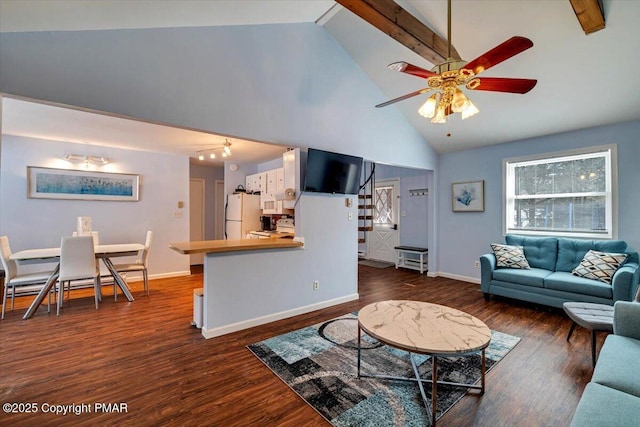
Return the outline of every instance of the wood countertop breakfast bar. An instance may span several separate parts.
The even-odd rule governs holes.
[[[263,239],[218,240],[197,241],[174,243],[169,244],[170,248],[182,254],[213,253],[262,250],[267,249],[298,248],[303,246],[302,242],[291,239],[277,238],[265,238]]]
[[[304,243],[298,239],[284,238],[263,238],[259,239],[216,240],[170,243],[170,248],[184,255],[204,253],[204,265],[202,321],[202,334],[206,339],[265,323],[292,315],[304,305],[296,295],[296,291],[299,287],[299,279],[287,269],[288,265],[299,263],[304,251]]]

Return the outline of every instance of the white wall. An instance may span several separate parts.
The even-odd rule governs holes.
[[[372,107],[386,97],[324,28],[312,23],[294,24],[134,30],[14,33],[0,33],[0,91],[8,93],[119,114],[286,146],[306,148],[310,147],[359,156],[372,161],[432,170],[436,170],[438,156],[422,137],[395,108],[377,109]],[[304,229],[301,234],[296,223],[296,234],[304,236],[322,233],[317,238],[324,248],[307,250],[300,268],[296,267],[293,276],[300,286],[310,287],[311,269],[320,270],[329,286],[357,287],[357,221],[353,221],[353,237],[331,222],[332,215],[344,212],[344,199],[338,198],[320,209],[316,221],[301,219]],[[232,192],[239,180],[225,168],[225,192]],[[253,281],[261,281],[262,275],[245,267],[251,263],[245,260],[244,266]],[[314,300],[324,297],[323,292],[314,294]],[[341,268],[349,269],[349,274],[342,274]]]
[[[211,337],[358,298],[357,279],[357,220],[348,220],[349,211],[357,219],[356,201],[354,196],[336,196],[313,193],[306,193],[301,196],[296,213],[296,225],[302,227],[297,235],[305,238],[305,249],[271,250],[209,254],[205,259],[204,325],[202,332],[205,337]],[[352,208],[345,207],[345,197],[353,198]],[[320,289],[314,292],[312,284],[315,279],[319,281]]]
[[[13,33],[0,33],[0,91],[182,126],[282,145],[306,148],[311,147],[359,156],[377,162],[435,170],[437,155],[420,135],[395,108],[377,109],[372,107],[387,97],[368,78],[352,59],[324,28],[313,23],[132,30]]]
[[[54,247],[59,245],[61,236],[69,235],[76,229],[76,216],[92,216],[93,229],[99,231],[101,243],[144,242],[147,229],[154,231],[154,239],[149,260],[150,277],[157,277],[189,274],[189,258],[167,248],[170,242],[189,240],[189,217],[188,213],[189,171],[188,159],[184,157],[22,137],[3,135],[0,171],[0,235],[8,235],[13,251],[44,247]],[[86,170],[83,165],[72,164],[61,159],[65,153],[92,154],[109,157],[112,163],[101,167],[92,166],[90,170],[135,174],[140,174],[140,201],[131,202],[31,199],[27,198],[27,166],[49,167]],[[178,200],[186,204],[183,209],[177,209]],[[183,212],[180,218],[173,217],[174,212]]]

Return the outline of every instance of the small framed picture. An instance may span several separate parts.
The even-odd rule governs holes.
[[[484,180],[478,180],[480,181],[458,182],[452,183],[452,208],[453,212],[479,212],[484,211]]]

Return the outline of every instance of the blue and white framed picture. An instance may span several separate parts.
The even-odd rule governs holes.
[[[484,211],[484,180],[479,181],[459,182],[452,183],[452,210],[455,212],[479,212]]]
[[[51,168],[27,166],[27,198],[80,200],[125,201],[139,201],[139,175]]]

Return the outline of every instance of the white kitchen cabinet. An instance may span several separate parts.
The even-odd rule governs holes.
[[[300,175],[299,166],[300,153],[299,149],[294,149],[283,153],[283,167],[264,172],[262,173],[261,186],[261,206],[263,210],[263,214],[275,214],[292,213],[289,211],[295,207],[295,197],[287,196],[286,191],[291,190],[295,196],[298,194],[299,188],[296,177]]]
[[[275,170],[276,172],[276,184],[275,193],[278,194],[283,193],[285,189],[284,170],[284,168],[279,168]]]
[[[262,183],[262,174],[254,174],[246,176],[245,184],[246,182],[245,188],[247,192],[252,193],[259,192],[261,191]]]
[[[266,171],[267,177],[266,193],[271,196],[275,197],[276,188],[277,184],[277,169]]]
[[[278,185],[278,174],[277,169],[266,171],[266,186],[265,191],[261,193],[261,201],[264,214],[277,214],[282,213],[282,202],[275,199]]]
[[[297,185],[296,174],[296,170],[299,174],[300,149],[295,149],[283,153],[283,183],[284,187],[283,191],[287,190],[292,190],[295,197],[291,198],[285,194],[282,195],[283,203],[283,208],[288,209],[293,209],[295,205],[295,200],[300,190],[300,185]]]
[[[299,153],[299,150],[291,150],[283,153],[283,168],[284,188],[287,189],[288,188],[296,191],[296,167],[297,153]]]

